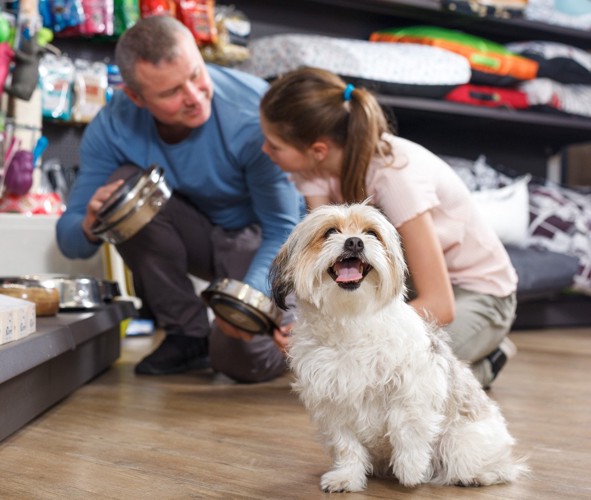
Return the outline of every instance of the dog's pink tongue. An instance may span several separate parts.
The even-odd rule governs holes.
[[[336,263],[334,267],[336,272],[337,276],[336,282],[344,282],[357,281],[363,278],[359,270],[359,261],[355,260],[349,260],[347,261],[343,261]]]

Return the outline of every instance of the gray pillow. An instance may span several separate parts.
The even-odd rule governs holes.
[[[516,270],[519,280],[517,290],[518,299],[538,298],[548,295],[554,295],[571,286],[580,264],[578,257],[534,247],[521,248],[510,245],[505,245],[512,263]]]

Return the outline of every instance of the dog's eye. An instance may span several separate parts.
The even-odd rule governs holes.
[[[334,228],[330,228],[325,232],[324,237],[325,239],[329,238],[332,234],[336,234],[337,232],[338,231]]]
[[[371,230],[367,230],[366,233],[367,234],[376,238],[376,239],[380,239],[378,237],[378,235],[375,231]]]

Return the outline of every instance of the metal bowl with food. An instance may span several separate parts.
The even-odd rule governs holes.
[[[52,316],[57,314],[60,307],[59,292],[54,288],[47,288],[40,280],[31,278],[7,277],[5,278],[0,278],[0,294],[29,301],[34,303],[36,316]]]
[[[212,308],[215,314],[234,326],[253,334],[272,334],[273,330],[281,325],[283,313],[265,294],[238,280],[226,278],[221,278],[213,281],[200,295],[207,305]]]
[[[95,309],[105,305],[99,282],[96,278],[88,276],[80,276],[40,274],[38,275],[30,275],[0,278],[0,288],[5,289],[11,288],[15,290],[24,287],[35,288],[38,297],[52,297],[52,306],[55,310],[53,314],[57,313],[58,309],[63,311],[72,310]]]
[[[152,165],[145,171],[141,171],[126,180],[105,202],[97,214],[97,218],[91,228],[92,233],[96,236],[115,245],[123,242],[130,238],[151,221],[154,217],[165,205],[171,196],[172,192],[164,177],[163,169],[156,165]]]

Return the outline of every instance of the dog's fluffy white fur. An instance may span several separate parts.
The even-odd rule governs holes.
[[[318,428],[333,460],[332,469],[321,477],[321,488],[327,492],[360,491],[366,487],[368,475],[395,475],[402,485],[412,487],[422,483],[475,486],[514,481],[528,466],[512,457],[513,438],[497,405],[484,392],[468,367],[452,354],[445,333],[428,325],[405,300],[405,282],[406,268],[398,234],[381,212],[367,204],[324,206],[312,212],[294,229],[270,268],[274,300],[284,307],[286,297],[293,292],[297,302],[297,318],[289,351],[289,363],[295,375],[294,387]]]

